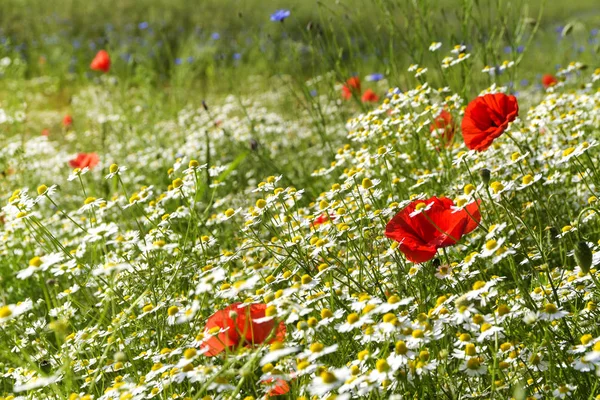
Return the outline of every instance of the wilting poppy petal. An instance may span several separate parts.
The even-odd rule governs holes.
[[[487,149],[491,145],[495,138],[499,137],[506,129],[509,123],[515,120],[518,114],[518,105],[517,100],[514,96],[501,93],[496,93],[478,97],[469,103],[465,111],[465,115],[462,122],[462,131],[464,140],[467,147],[472,150],[483,151]]]

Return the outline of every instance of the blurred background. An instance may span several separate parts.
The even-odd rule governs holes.
[[[440,41],[446,48],[463,43],[481,65],[498,65],[505,59],[520,59],[519,67],[531,73],[522,77],[533,81],[543,68],[550,73],[560,66],[575,59],[585,63],[597,63],[599,52],[600,4],[597,0],[559,1],[554,0],[506,1],[430,0],[347,0],[329,1],[301,0],[207,0],[194,2],[185,0],[52,0],[5,0],[0,3],[0,56],[11,59],[12,68],[2,62],[3,76],[14,78],[54,77],[60,80],[60,86],[77,84],[90,78],[89,61],[99,49],[107,49],[113,60],[112,74],[130,85],[152,85],[173,90],[185,88],[184,100],[196,96],[191,89],[205,93],[243,91],[249,79],[268,80],[274,76],[285,75],[301,81],[332,71],[338,80],[350,75],[376,73],[383,74],[393,86],[406,84],[406,67],[412,64],[424,64],[437,57],[427,50],[432,41]]]

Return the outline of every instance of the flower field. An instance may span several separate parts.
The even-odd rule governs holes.
[[[240,44],[247,31],[207,30],[201,40],[192,36],[168,59],[165,45],[174,37],[149,32],[171,18],[135,22],[136,34],[117,24],[95,37],[83,27],[38,43],[16,29],[2,41],[0,123],[3,145],[0,151],[0,399],[205,399],[600,399],[600,73],[598,29],[588,29],[593,20],[573,20],[557,29],[543,14],[560,15],[551,5],[523,2],[502,17],[503,1],[482,11],[478,2],[462,1],[455,19],[437,27],[433,15],[446,4],[401,2],[393,3],[416,22],[412,31],[381,33],[400,56],[378,60],[357,56],[375,49],[360,43],[351,11],[344,15],[347,31],[330,21],[342,12],[333,6],[317,19],[302,7],[268,9],[252,43]],[[233,55],[226,63],[213,43],[228,37]],[[392,24],[395,9],[390,2],[373,8]],[[99,6],[98,21],[112,14]],[[73,45],[74,39],[89,46],[85,51]],[[395,48],[401,35],[412,41]],[[259,73],[247,74],[252,64]],[[168,7],[176,13],[179,1]]]

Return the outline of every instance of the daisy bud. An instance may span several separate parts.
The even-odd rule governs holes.
[[[43,195],[48,189],[48,187],[47,186],[42,184],[37,188],[37,192],[39,195]]]
[[[579,241],[576,246],[574,253],[575,259],[577,264],[585,274],[589,272],[592,264],[593,255],[591,250],[588,245],[585,241]]]
[[[489,183],[491,177],[491,173],[489,169],[486,168],[482,168],[479,172],[481,178],[483,183],[486,185]]]

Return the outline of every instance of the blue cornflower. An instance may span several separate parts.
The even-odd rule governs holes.
[[[175,58],[175,65],[181,65],[183,61],[182,58]]]
[[[365,78],[366,81],[379,81],[383,79],[384,79],[384,75],[380,73],[372,73],[374,74],[367,75]]]
[[[142,22],[138,24],[138,28],[141,30],[147,29],[149,25],[149,23],[147,22]]]
[[[241,59],[242,55],[241,57],[241,53],[234,53],[233,55],[233,59],[236,60],[237,60]]]
[[[593,29],[592,29],[590,33],[591,33],[592,36],[597,36],[600,31],[599,29],[595,28]]]
[[[291,14],[290,10],[281,9],[276,11],[270,16],[270,20],[276,22],[282,22],[291,15]]]
[[[220,34],[217,32],[215,32],[211,34],[211,38],[214,40],[216,40],[220,39]]]

